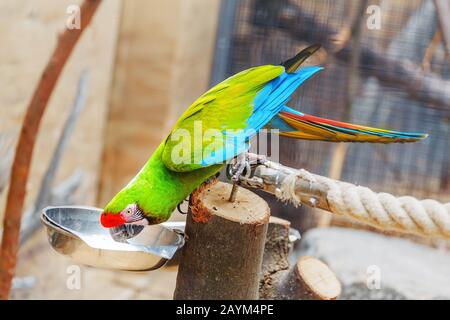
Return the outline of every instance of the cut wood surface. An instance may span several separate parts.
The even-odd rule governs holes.
[[[289,260],[289,255],[291,250],[292,244],[289,239],[290,222],[276,217],[271,217],[269,222],[265,245],[263,260],[261,271],[260,292],[260,299],[265,300],[279,299],[288,300],[333,300],[337,298],[341,291],[341,287],[340,283],[334,274],[326,264],[314,258],[307,256],[299,258],[296,264],[290,267]]]
[[[278,285],[277,299],[282,299],[317,300],[334,300],[341,294],[341,286],[339,281],[329,267],[319,260],[309,256],[305,256],[298,259],[297,263],[288,271]]]
[[[268,222],[270,215],[270,209],[264,200],[250,191],[243,188],[239,188],[236,201],[232,203],[228,201],[232,185],[220,182],[215,184],[205,185],[193,193],[185,230],[186,242],[181,256],[174,299],[258,299],[259,279]]]

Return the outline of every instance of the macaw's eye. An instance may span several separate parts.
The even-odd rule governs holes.
[[[133,214],[132,213],[132,209],[130,208],[129,208],[126,210],[126,214],[129,215]]]

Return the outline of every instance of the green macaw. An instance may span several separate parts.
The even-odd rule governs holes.
[[[141,170],[105,207],[100,219],[102,225],[107,228],[118,227],[124,225],[144,225],[160,223],[167,220],[177,206],[181,202],[207,179],[219,172],[227,161],[248,150],[248,142],[262,127],[277,128],[282,136],[312,140],[359,142],[411,142],[426,138],[424,134],[391,131],[329,120],[305,114],[285,106],[292,94],[303,82],[323,68],[315,66],[299,68],[303,61],[320,48],[317,44],[303,50],[294,57],[279,65],[267,65],[251,68],[238,73],[213,87],[194,102],[181,116],[170,133],[159,146]]]

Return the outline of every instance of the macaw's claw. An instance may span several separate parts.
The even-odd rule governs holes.
[[[239,182],[239,178],[243,175],[245,176],[249,175],[251,170],[249,158],[249,154],[247,153],[241,153],[235,158],[233,160],[228,166],[227,169],[227,174],[228,178],[232,180],[233,184]]]
[[[180,203],[177,205],[177,209],[179,213],[183,214],[187,214],[189,212],[185,211],[187,212],[182,211],[181,206],[185,200],[184,201]]]
[[[180,203],[177,206],[177,211],[181,214],[185,214],[189,213],[187,211],[185,212],[181,209],[181,205],[185,202],[188,202],[188,210],[191,203],[191,199],[192,195],[189,195],[189,197],[185,199]]]
[[[228,165],[227,170],[227,175],[233,183],[233,187],[229,199],[230,202],[235,202],[238,189],[238,184],[241,176],[247,176],[251,175],[250,154],[246,152],[238,155],[233,161],[233,162]]]

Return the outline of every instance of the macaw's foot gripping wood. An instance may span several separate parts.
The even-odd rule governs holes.
[[[174,299],[258,299],[259,279],[268,221],[270,216],[270,211],[268,205],[262,198],[243,188],[239,188],[235,202],[228,201],[232,186],[228,184],[219,182],[215,184],[203,186],[193,193],[185,230],[186,242],[181,256]]]
[[[341,291],[341,286],[339,281],[329,267],[319,260],[306,256],[299,258],[297,262],[294,266],[290,266],[288,258],[290,251],[292,245],[289,240],[289,233],[290,223],[282,219],[271,217],[269,222],[262,266],[261,271],[260,294],[260,299],[315,300],[333,300],[337,298]]]

